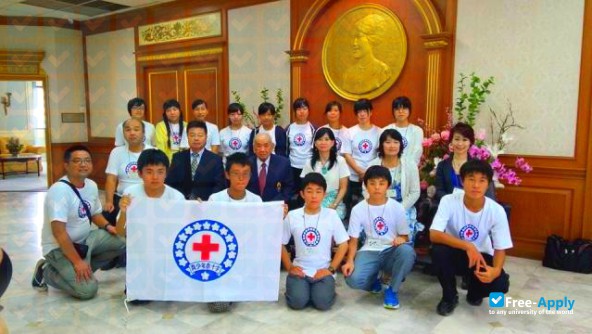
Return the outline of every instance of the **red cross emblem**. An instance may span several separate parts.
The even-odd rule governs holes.
[[[136,166],[135,164],[131,166],[130,169],[132,173],[136,173],[137,171],[137,164]]]
[[[205,234],[202,238],[202,242],[193,243],[193,251],[200,252],[201,252],[201,258],[199,258],[203,261],[207,261],[210,260],[210,253],[216,252],[219,251],[220,245],[216,243],[212,243],[211,240],[211,236],[207,234]]]
[[[310,242],[314,241],[315,237],[314,233],[310,232],[309,234],[308,232],[307,239],[311,240],[310,241]]]
[[[467,237],[468,238],[470,239],[473,234],[472,230],[468,229],[466,233],[465,233]]]
[[[366,142],[362,145],[364,149],[368,149],[368,145]]]
[[[383,230],[384,226],[384,224],[381,220],[377,225],[377,229],[380,231]]]

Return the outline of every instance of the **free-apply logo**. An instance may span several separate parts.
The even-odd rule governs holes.
[[[489,296],[489,306],[492,308],[500,308],[505,306],[505,298],[504,293],[498,292],[491,292]]]

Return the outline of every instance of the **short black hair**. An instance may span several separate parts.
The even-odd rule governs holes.
[[[300,97],[295,100],[294,101],[292,106],[294,111],[297,109],[305,107],[308,108],[310,108],[309,103],[307,99],[302,97]]]
[[[387,180],[389,186],[389,188],[392,183],[392,178],[389,170],[385,167],[377,165],[376,165],[369,167],[366,171],[364,177],[364,186],[368,184],[369,180],[374,179],[383,179]]]
[[[239,152],[231,154],[227,157],[226,158],[226,162],[225,171],[228,173],[233,165],[247,166],[251,167],[248,156],[245,153]]]
[[[125,129],[125,127],[128,121],[133,120],[137,120],[133,118],[130,118],[126,120],[122,123],[122,128]],[[145,132],[145,125],[143,121],[139,121],[141,125],[142,131],[143,132]]]
[[[79,144],[77,145],[75,145],[68,147],[64,153],[63,158],[64,162],[69,162],[73,152],[78,151],[86,151],[90,156],[91,154],[89,148],[83,145]]]
[[[139,157],[137,161],[137,166],[139,171],[142,172],[143,168],[147,166],[154,166],[163,165],[168,171],[169,165],[169,160],[167,156],[164,152],[160,150],[155,148],[143,150]]]
[[[204,104],[207,109],[207,104],[205,100],[201,99],[197,99],[193,101],[191,106],[193,111],[196,107],[202,104]]]
[[[488,183],[491,184],[494,172],[491,166],[488,162],[482,160],[474,159],[469,159],[461,166],[460,173],[461,179],[464,181],[466,177],[475,174],[481,174],[487,177]]]
[[[384,143],[389,138],[399,142],[400,143],[400,147],[398,155],[399,159],[402,156],[404,148],[403,142],[403,138],[399,131],[395,129],[385,129],[379,138],[378,155],[380,158],[384,158],[385,154],[384,149]]]
[[[412,104],[410,99],[406,96],[400,96],[395,98],[392,102],[392,111],[403,108],[404,109],[408,109],[410,114],[411,114],[412,108]]]
[[[258,108],[258,115],[262,115],[268,112],[269,112],[273,115],[277,114],[276,113],[276,109],[274,105],[268,102],[264,102],[260,104]]]
[[[204,121],[194,120],[192,121],[190,121],[187,125],[187,133],[193,128],[200,128],[204,130],[207,136],[207,132],[208,132],[206,123]]]
[[[325,179],[320,173],[314,172],[313,172],[306,174],[306,176],[302,179],[301,184],[301,189],[303,192],[305,188],[310,184],[316,185],[322,187],[325,192],[327,188],[327,184]]]
[[[129,114],[131,115],[131,112],[132,108],[137,107],[141,107],[139,106],[145,105],[145,101],[141,98],[137,97],[130,99],[127,104],[127,109]]]
[[[471,145],[475,144],[475,135],[474,130],[469,124],[462,122],[458,122],[450,129],[450,133],[451,141],[455,133],[457,133],[468,139],[469,139]]]
[[[235,102],[230,104],[229,105],[227,111],[228,114],[233,114],[231,113],[239,112],[241,115],[244,114],[244,107],[240,104]]]
[[[332,101],[328,103],[325,108],[325,113],[328,113],[334,106],[337,107],[340,113],[342,112],[342,105],[340,102],[336,101]]]
[[[177,100],[173,99],[169,99],[163,103],[163,111],[167,112],[166,111],[166,110],[172,107],[176,107],[177,109],[181,110],[181,108],[180,104]]]
[[[359,111],[364,110],[371,111],[373,108],[371,101],[367,99],[363,98],[358,100],[354,103],[354,113],[357,115]]]

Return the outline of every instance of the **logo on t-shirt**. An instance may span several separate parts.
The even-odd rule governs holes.
[[[86,218],[88,217],[84,206],[81,201],[79,204],[78,211],[78,217],[82,219],[82,218]],[[91,217],[92,215],[92,210],[90,202],[89,202],[86,200],[84,200],[84,202],[91,212]]]
[[[296,146],[301,146],[305,145],[306,141],[305,135],[301,133],[297,133],[295,136],[293,141]]]
[[[219,222],[211,220],[199,220],[186,225],[178,234],[173,245],[173,257],[179,269],[186,275],[195,280],[203,282],[213,281],[221,277],[231,270],[236,261],[238,254],[238,244],[235,234],[225,225]]]
[[[180,145],[181,138],[179,134],[180,133],[174,132],[173,131],[171,136],[172,138],[172,144],[175,145]]]
[[[375,218],[373,222],[373,226],[376,233],[380,236],[381,236],[385,235],[388,231],[388,227],[383,217],[378,216],[378,217]]]
[[[405,148],[407,147],[408,143],[408,141],[406,137],[402,136],[403,141],[402,142],[402,147]]]
[[[126,165],[125,170],[126,175],[138,174],[137,173],[138,171],[137,162],[131,162]]]
[[[471,224],[468,224],[461,228],[459,232],[459,238],[463,240],[469,241],[473,241],[477,240],[479,236],[479,232],[478,228]]]
[[[237,137],[233,137],[229,140],[228,145],[229,147],[234,150],[239,150],[242,146],[242,141]]]
[[[317,229],[313,227],[308,227],[303,230],[301,238],[305,246],[312,247],[314,247],[318,245],[320,241],[321,236]]]
[[[341,148],[342,144],[342,143],[341,139],[337,138],[335,138],[336,151],[338,151],[339,152]]]
[[[367,139],[363,139],[358,145],[358,148],[361,153],[366,154],[372,151],[373,146],[371,141]]]

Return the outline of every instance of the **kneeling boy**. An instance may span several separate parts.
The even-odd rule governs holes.
[[[347,243],[348,237],[341,221],[335,210],[321,207],[327,185],[322,175],[318,173],[309,173],[302,179],[302,189],[300,193],[304,200],[304,207],[290,211],[284,221],[284,229],[282,241],[283,245],[287,245],[293,236],[296,252],[294,262],[290,261],[290,253],[282,246],[282,261],[288,272],[286,284],[286,300],[289,307],[296,310],[300,310],[311,304],[319,310],[327,310],[332,306],[335,300],[335,269],[341,262],[347,250]],[[338,247],[333,259],[331,259],[332,239]]]
[[[469,160],[461,167],[460,171],[464,192],[447,195],[442,198],[430,229],[430,239],[433,244],[432,256],[436,272],[443,291],[443,296],[437,307],[438,314],[446,316],[452,313],[458,303],[455,275],[469,275],[468,285],[467,302],[474,306],[479,306],[484,298],[492,292],[507,292],[509,288],[509,276],[504,272],[505,250],[513,247],[506,214],[499,204],[485,196],[488,186],[492,182],[493,170],[487,162],[476,160]]]
[[[413,248],[408,242],[409,226],[406,221],[405,210],[401,204],[386,195],[392,181],[390,172],[387,168],[380,166],[371,166],[364,175],[364,183],[369,194],[368,199],[359,203],[352,209],[348,231],[350,237],[347,261],[342,268],[347,283],[350,287],[378,293],[382,292],[382,285],[378,277],[379,271],[391,276],[390,283],[384,294],[384,301],[383,306],[388,309],[399,309],[398,290],[403,280],[412,269],[415,259],[415,253]],[[365,234],[365,241],[363,247],[357,252],[358,242],[362,230]]]

